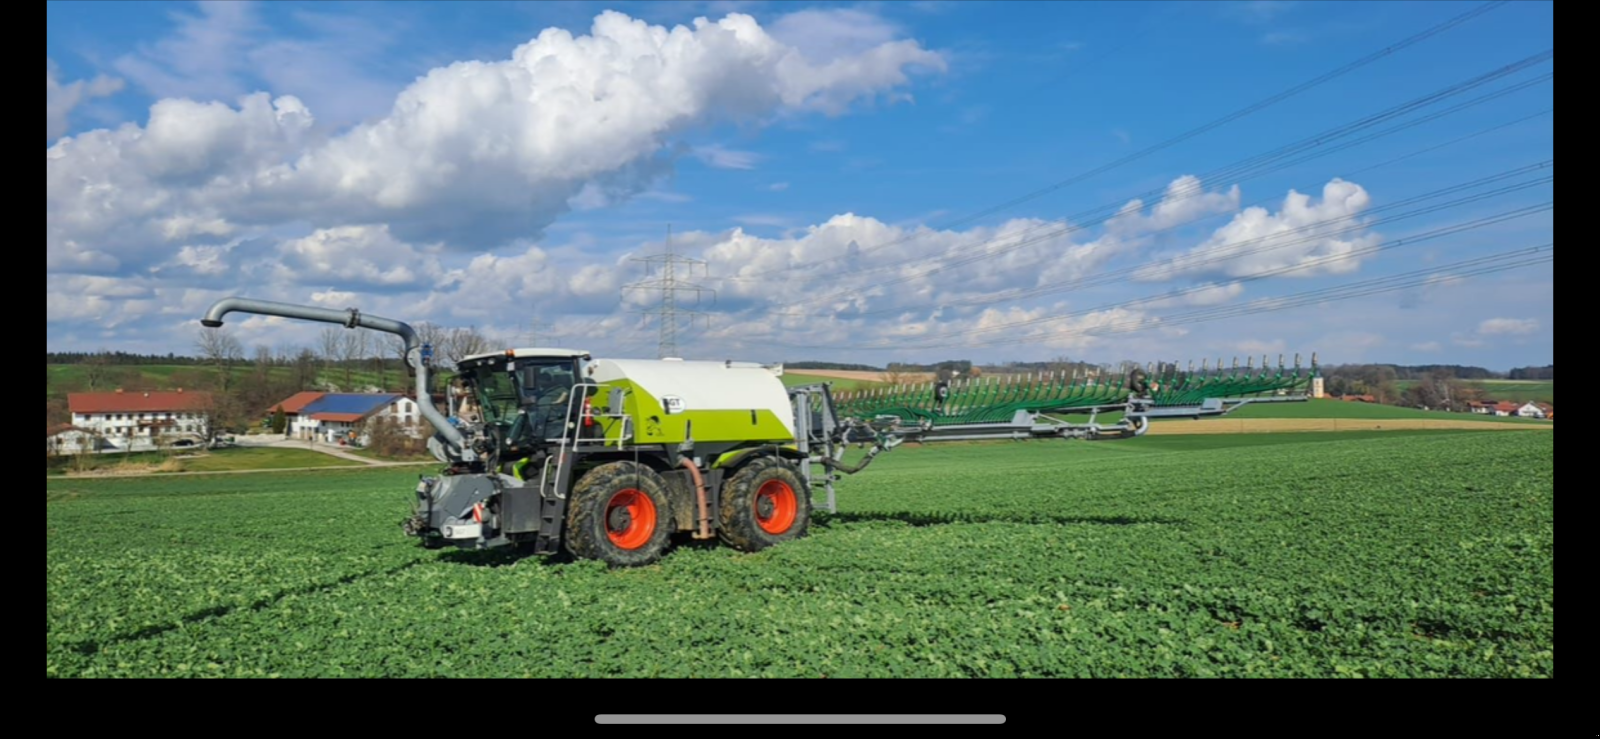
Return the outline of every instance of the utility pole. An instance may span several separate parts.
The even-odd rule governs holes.
[[[697,317],[704,317],[709,324],[709,314],[679,307],[678,293],[694,293],[696,306],[702,295],[709,292],[715,300],[715,290],[680,279],[678,268],[683,266],[685,274],[692,276],[692,270],[698,264],[703,270],[707,262],[677,255],[673,252],[670,224],[663,254],[646,257],[636,257],[632,261],[642,262],[657,268],[656,276],[624,286],[624,292],[640,290],[661,293],[658,307],[637,311],[642,314],[658,316],[659,327],[659,358],[678,357],[676,333],[681,318],[686,317],[691,321]]]
[[[518,339],[522,347],[532,348],[537,346],[537,339],[538,331],[545,325],[536,317],[526,324],[526,329]]]

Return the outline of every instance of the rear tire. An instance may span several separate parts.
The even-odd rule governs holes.
[[[719,515],[719,535],[723,542],[740,551],[753,552],[805,536],[809,527],[811,507],[810,492],[797,472],[780,458],[765,455],[744,466],[727,481],[720,497]]]
[[[633,567],[651,564],[662,556],[668,544],[673,518],[664,480],[652,469],[633,462],[613,462],[593,469],[579,480],[569,499],[565,549],[575,557],[602,561],[614,567]]]

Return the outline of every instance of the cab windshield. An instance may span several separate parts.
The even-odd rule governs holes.
[[[558,403],[564,405],[568,394],[574,382],[574,376],[570,361],[559,360],[548,362],[534,363],[524,360],[518,362],[516,373],[517,383],[524,405],[552,406]]]
[[[507,422],[514,418],[520,408],[519,396],[511,375],[497,367],[483,366],[473,370],[472,374],[479,402],[485,412],[485,420],[497,423]]]
[[[510,426],[515,438],[556,438],[561,436],[571,390],[576,377],[572,360],[563,358],[511,360],[509,370],[506,363],[485,364],[471,370],[478,397],[488,422]]]

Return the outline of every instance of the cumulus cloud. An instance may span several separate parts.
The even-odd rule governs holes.
[[[1186,276],[1242,277],[1268,272],[1282,276],[1305,277],[1348,274],[1358,270],[1362,258],[1356,252],[1380,243],[1381,236],[1363,228],[1360,214],[1371,206],[1371,196],[1360,185],[1337,178],[1324,185],[1321,199],[1291,190],[1277,213],[1256,205],[1242,211],[1202,243],[1182,255],[1141,270],[1140,279],[1159,282]]]
[[[1539,332],[1541,324],[1537,319],[1496,317],[1481,321],[1473,332],[1452,334],[1452,343],[1461,347],[1477,348],[1487,346],[1497,342],[1512,341],[1518,343],[1525,341],[1527,337]]]
[[[1207,192],[1199,178],[1193,175],[1185,175],[1172,180],[1160,201],[1147,209],[1147,205],[1142,199],[1134,199],[1127,202],[1107,224],[1109,232],[1122,237],[1133,237],[1143,233],[1171,228],[1203,216],[1234,212],[1239,210],[1241,192],[1237,184],[1222,192]]]
[[[550,28],[500,61],[466,61],[434,69],[400,93],[388,116],[325,140],[312,136],[313,113],[294,95],[248,94],[233,106],[171,97],[152,105],[148,123],[90,132],[58,143],[47,151],[47,263],[56,270],[109,271],[151,264],[184,239],[156,225],[163,222],[212,223],[212,230],[304,223],[320,230],[383,222],[400,240],[432,242],[447,239],[454,248],[485,250],[516,237],[536,237],[558,216],[578,204],[611,203],[642,191],[670,165],[669,140],[693,127],[792,112],[841,113],[848,104],[905,85],[912,67],[943,69],[943,58],[912,41],[889,41],[818,61],[776,39],[746,15],[666,29],[608,11],[597,17],[586,37]],[[186,50],[172,51],[173,58],[200,58],[233,36],[197,21]],[[722,151],[716,160],[725,166],[749,165],[744,153]],[[152,85],[162,78],[132,62],[124,66]],[[237,12],[207,5],[205,19]]]
[[[63,84],[58,78],[59,71],[56,62],[47,58],[47,141],[54,141],[65,135],[69,127],[69,116],[75,108],[92,98],[109,96],[121,90],[124,86],[123,80],[103,75],[97,76],[90,80],[78,80]]]
[[[1504,335],[1526,335],[1536,332],[1539,328],[1539,322],[1535,319],[1497,318],[1491,318],[1481,322],[1478,327],[1478,333],[1485,336]]]
[[[707,261],[691,278],[716,288],[719,324],[707,338],[727,342],[757,340],[863,343],[918,340],[932,345],[1026,338],[1031,348],[1083,349],[1131,327],[1162,329],[1175,338],[1187,329],[1161,325],[1161,311],[1216,307],[1237,300],[1245,291],[1237,280],[1205,280],[1128,305],[1125,285],[1059,302],[1064,286],[1117,264],[1146,258],[1130,246],[1151,231],[1237,207],[1236,188],[1195,196],[1187,205],[1135,203],[1105,227],[1078,228],[1066,222],[1024,218],[961,230],[894,224],[850,212],[775,236],[758,236],[743,230],[674,232],[673,249]],[[631,255],[600,246],[581,232],[566,244],[520,240],[508,247],[473,254],[440,242],[409,240],[386,222],[320,227],[303,235],[243,238],[236,221],[197,216],[156,222],[154,233],[172,246],[149,273],[162,289],[156,299],[204,300],[207,286],[250,285],[252,293],[269,299],[347,302],[354,295],[370,313],[390,307],[406,318],[483,325],[508,319],[508,304],[523,314],[593,314],[600,320],[616,312],[623,285],[644,277],[632,255],[659,252],[661,243],[640,243]],[[734,221],[789,228],[792,219],[769,214],[747,214]],[[649,307],[658,296],[645,292],[627,292],[622,311]],[[1180,177],[1167,192],[1185,192],[1197,182]],[[264,120],[275,107],[263,100],[252,112]],[[1026,322],[1023,331],[1009,331],[1012,321]]]
[[[436,283],[442,274],[437,258],[394,238],[384,225],[360,225],[318,230],[303,238],[285,241],[278,249],[279,259],[275,264],[278,279],[289,282],[360,287],[368,290],[419,287]]]

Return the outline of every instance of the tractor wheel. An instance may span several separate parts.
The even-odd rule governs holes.
[[[612,462],[591,470],[579,480],[569,498],[565,547],[574,557],[604,561],[614,567],[630,567],[651,564],[661,557],[667,545],[673,518],[664,480],[651,468],[632,462]]]
[[[751,552],[805,536],[809,525],[811,501],[809,490],[793,468],[778,457],[763,456],[743,467],[728,480],[720,496],[719,515],[719,536],[725,543],[740,551]]]

